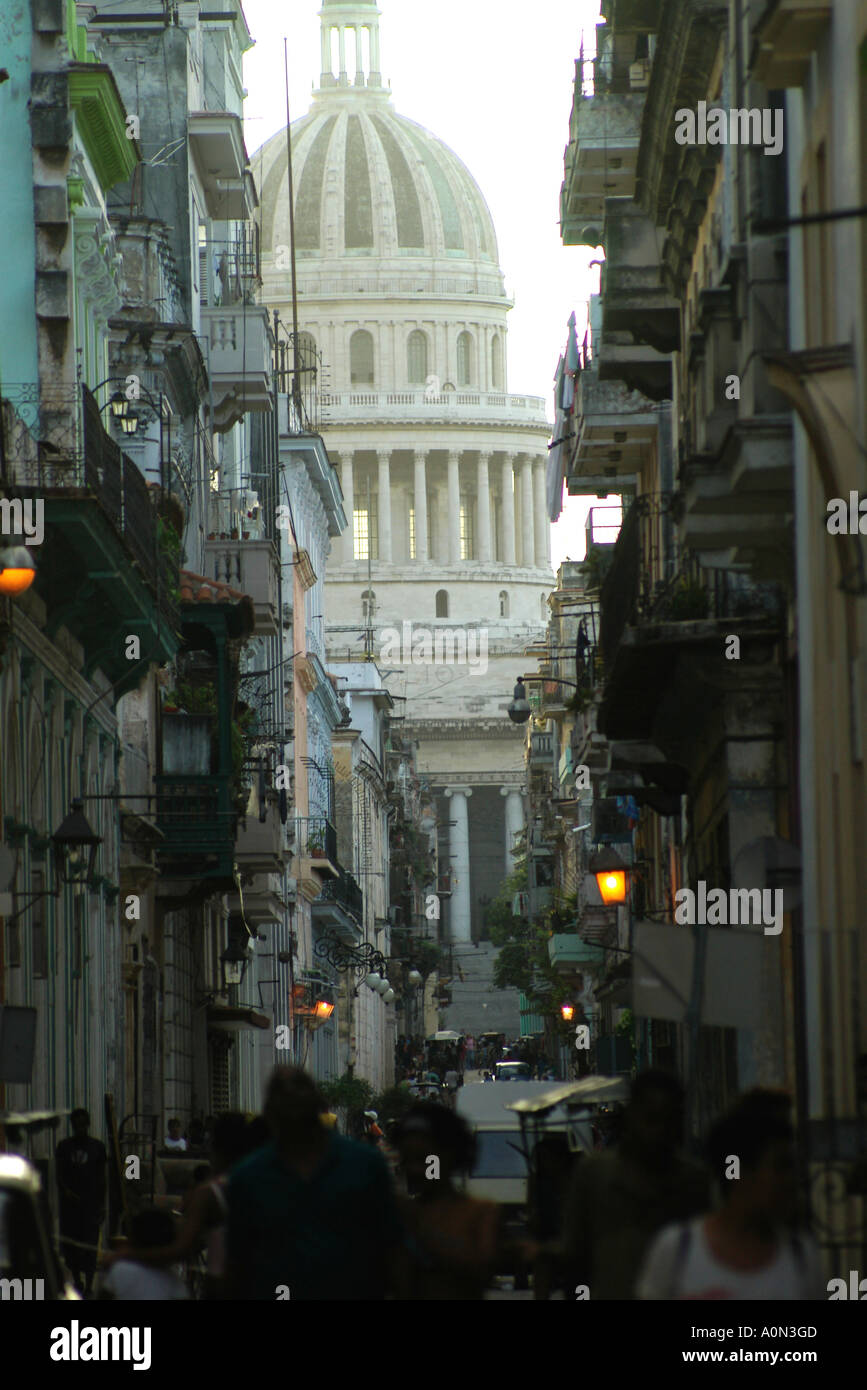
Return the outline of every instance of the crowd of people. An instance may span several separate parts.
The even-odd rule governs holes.
[[[472,1300],[482,1298],[496,1276],[522,1262],[534,1271],[534,1296],[601,1299],[805,1299],[826,1297],[816,1249],[800,1218],[795,1148],[788,1096],[757,1090],[744,1096],[707,1134],[703,1162],[683,1153],[684,1095],[678,1078],[663,1072],[640,1073],[617,1123],[605,1126],[605,1144],[545,1177],[545,1215],[517,1242],[504,1231],[496,1204],[467,1196],[460,1180],[474,1165],[474,1138],[460,1116],[447,1106],[415,1101],[386,1134],[372,1121],[361,1143],[342,1134],[310,1075],[294,1067],[273,1073],[262,1118],[222,1115],[213,1124],[210,1165],[198,1170],[178,1225],[164,1210],[144,1209],[131,1222],[127,1242],[104,1258],[96,1296],[119,1299],[344,1300]],[[86,1114],[75,1112],[72,1137],[58,1147],[62,1226],[81,1276],[81,1246],[95,1245],[106,1150],[87,1135]],[[83,1270],[90,1291],[93,1267]]]

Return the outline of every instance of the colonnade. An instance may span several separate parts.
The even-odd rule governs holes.
[[[370,494],[377,499],[378,562],[389,564],[395,560],[392,501],[398,491],[408,492],[414,515],[415,561],[422,564],[432,561],[451,564],[461,563],[461,499],[468,494],[475,500],[471,562],[542,568],[550,568],[550,528],[546,505],[546,457],[527,453],[475,451],[474,459],[465,460],[464,452],[447,448],[442,450],[376,451],[376,470],[362,464],[366,477],[375,478]],[[340,562],[349,563],[354,559],[353,512],[366,506],[366,492],[356,485],[355,453],[332,450],[328,451],[340,474],[348,525],[341,541]],[[396,453],[411,453],[412,464],[395,486]],[[435,511],[433,527],[429,512]]]

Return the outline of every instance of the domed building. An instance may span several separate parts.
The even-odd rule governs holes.
[[[330,670],[372,655],[388,678],[391,694],[405,698],[403,734],[419,743],[418,764],[434,791],[451,840],[440,849],[451,941],[478,941],[485,905],[509,870],[513,835],[522,823],[523,737],[504,714],[528,644],[542,633],[553,583],[545,484],[550,429],[543,399],[508,393],[507,318],[512,305],[505,288],[491,214],[476,182],[455,154],[426,129],[396,112],[380,71],[380,12],[373,0],[325,0],[322,9],[322,75],[309,113],[292,124],[298,312],[304,353],[317,353],[325,366],[321,432],[340,474],[350,528],[335,542],[326,579],[326,639]],[[260,195],[263,300],[291,322],[289,195],[285,131],[280,131],[251,160]]]

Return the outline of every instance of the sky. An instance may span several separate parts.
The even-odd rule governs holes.
[[[592,33],[600,7],[594,0],[446,0],[379,0],[383,82],[390,82],[397,111],[431,130],[461,158],[476,180],[489,205],[498,235],[500,263],[515,306],[509,317],[509,388],[512,393],[545,397],[549,418],[553,419],[553,377],[565,343],[569,316],[574,309],[581,339],[587,319],[587,300],[599,287],[599,271],[588,266],[599,253],[587,247],[563,247],[559,229],[559,198],[573,93],[574,69],[583,30]],[[245,57],[245,134],[249,155],[285,124],[284,37],[289,39],[289,95],[292,120],[305,114],[320,72],[319,0],[242,0],[255,45]],[[554,567],[564,558],[580,559],[584,552],[584,518],[592,499],[567,498],[560,521],[551,529]]]

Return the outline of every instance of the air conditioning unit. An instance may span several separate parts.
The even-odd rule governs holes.
[[[633,90],[647,90],[649,83],[651,64],[649,59],[641,59],[631,64],[629,70],[629,76],[630,88]]]

